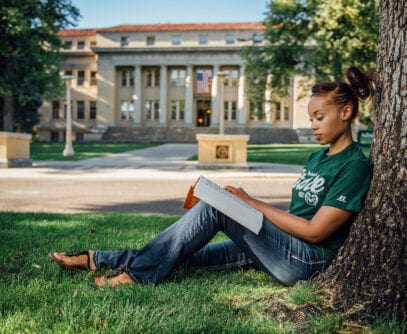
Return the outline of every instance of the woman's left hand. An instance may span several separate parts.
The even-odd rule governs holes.
[[[249,202],[252,197],[242,188],[240,187],[235,187],[231,186],[227,185],[229,186],[225,186],[224,189],[232,194],[237,197],[246,202]]]

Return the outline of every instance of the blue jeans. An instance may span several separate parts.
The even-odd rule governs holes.
[[[230,268],[255,268],[269,273],[282,283],[286,285],[291,285],[300,280],[306,280],[324,269],[328,264],[313,249],[310,244],[292,236],[282,231],[269,221],[264,220],[260,233],[256,235],[219,211],[201,201],[176,222],[154,238],[143,248],[139,250],[111,251],[95,251],[94,258],[97,268],[104,265],[114,269],[125,265],[126,271],[136,283],[158,283],[169,277],[174,270],[180,267],[202,267],[216,270]],[[231,239],[224,242],[208,244],[218,231],[225,233]]]

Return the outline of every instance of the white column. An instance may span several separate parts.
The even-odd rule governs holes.
[[[188,65],[187,68],[185,82],[186,87],[185,90],[185,123],[188,124],[192,124],[193,120],[193,82],[194,84],[192,65]]]
[[[271,87],[272,75],[270,74],[268,74],[267,79],[265,90],[265,114],[266,118],[265,119],[265,123],[269,124],[273,124],[272,113],[272,85]]]
[[[160,124],[166,124],[167,122],[167,67],[166,65],[162,65],[160,69],[160,111],[159,120]]]
[[[245,105],[245,73],[244,75],[245,69],[243,65],[240,68],[239,74],[238,93],[238,97],[237,106],[238,116],[237,118],[238,124],[242,124],[242,125],[246,124],[246,120]]]
[[[142,101],[142,77],[141,66],[136,66],[134,71],[135,81],[134,94],[133,101],[134,99],[135,114],[135,118],[134,122],[137,124],[141,124]]]
[[[219,68],[218,64],[213,66],[212,81],[212,88],[211,92],[212,98],[212,103],[211,110],[212,108],[211,119],[211,126],[214,126],[219,124],[219,93],[218,84],[219,80],[216,74],[219,72]]]
[[[75,152],[72,145],[72,125],[71,104],[71,82],[72,76],[65,76],[64,77],[66,84],[66,100],[67,104],[66,123],[66,142],[65,147],[63,151],[63,156],[71,156],[75,155]]]

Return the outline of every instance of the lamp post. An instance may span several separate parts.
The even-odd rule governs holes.
[[[71,89],[70,85],[71,83],[71,79],[74,77],[71,75],[65,75],[62,77],[65,81],[66,85],[66,99],[67,103],[66,116],[66,140],[65,147],[63,152],[63,156],[72,156],[76,153],[75,152],[72,145],[72,127],[71,106]]]
[[[219,134],[222,135],[224,134],[225,130],[224,131],[225,126],[224,121],[224,80],[228,75],[229,73],[226,71],[220,71],[222,72],[217,72],[216,74],[220,80],[220,103],[221,105],[219,119]]]

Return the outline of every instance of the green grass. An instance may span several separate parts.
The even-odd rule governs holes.
[[[65,144],[61,143],[43,143],[35,142],[31,144],[31,151],[30,156],[33,161],[74,161],[101,156],[154,146],[158,144],[116,143],[80,143],[74,144],[75,156],[65,157],[62,154]],[[321,145],[315,144],[265,144],[263,145],[248,145],[247,154],[248,162],[279,163],[283,164],[304,165],[311,153],[321,149]],[[364,147],[363,150],[368,157],[370,149]],[[187,159],[191,161],[197,160],[197,155]]]
[[[247,145],[247,161],[250,162],[275,163],[299,165],[304,165],[308,158],[311,153],[320,149],[321,149],[321,145],[315,144],[265,144],[253,145]],[[193,161],[198,159],[197,155],[196,155],[187,160]]]
[[[86,249],[116,249],[139,248],[160,231],[176,220],[177,216],[155,216],[131,214],[41,214],[0,212],[0,333],[48,333],[52,334],[65,333],[333,333],[340,329],[344,320],[338,315],[327,315],[319,312],[320,303],[315,288],[310,284],[302,284],[290,289],[283,287],[270,277],[260,272],[251,271],[219,272],[193,271],[186,273],[179,271],[169,280],[157,286],[149,285],[99,289],[93,288],[93,275],[85,272],[71,272],[62,268],[47,257],[49,251],[76,251]],[[377,322],[378,333],[402,333],[398,322],[381,320]],[[311,312],[304,320],[303,310]],[[294,311],[291,316],[286,316],[289,309]],[[225,237],[220,234],[215,240],[221,240]],[[374,327],[368,329],[375,334]],[[250,303],[258,298],[258,303]],[[239,307],[241,312],[234,312]]]
[[[277,163],[299,165],[305,165],[310,154],[316,151],[321,149],[321,145],[315,144],[268,144],[266,145],[248,145],[247,158],[249,162],[254,162]]]
[[[65,145],[64,143],[53,143],[33,142],[30,146],[30,158],[35,161],[74,161],[112,154],[117,153],[154,146],[155,144],[119,143],[74,143],[73,146],[75,152],[74,156],[65,157],[62,155]]]
[[[322,146],[318,144],[269,144],[265,145],[248,145],[247,156],[248,161],[251,162],[277,163],[299,165],[305,165],[310,154],[328,146]],[[361,147],[366,156],[369,156],[370,151],[370,147]]]

